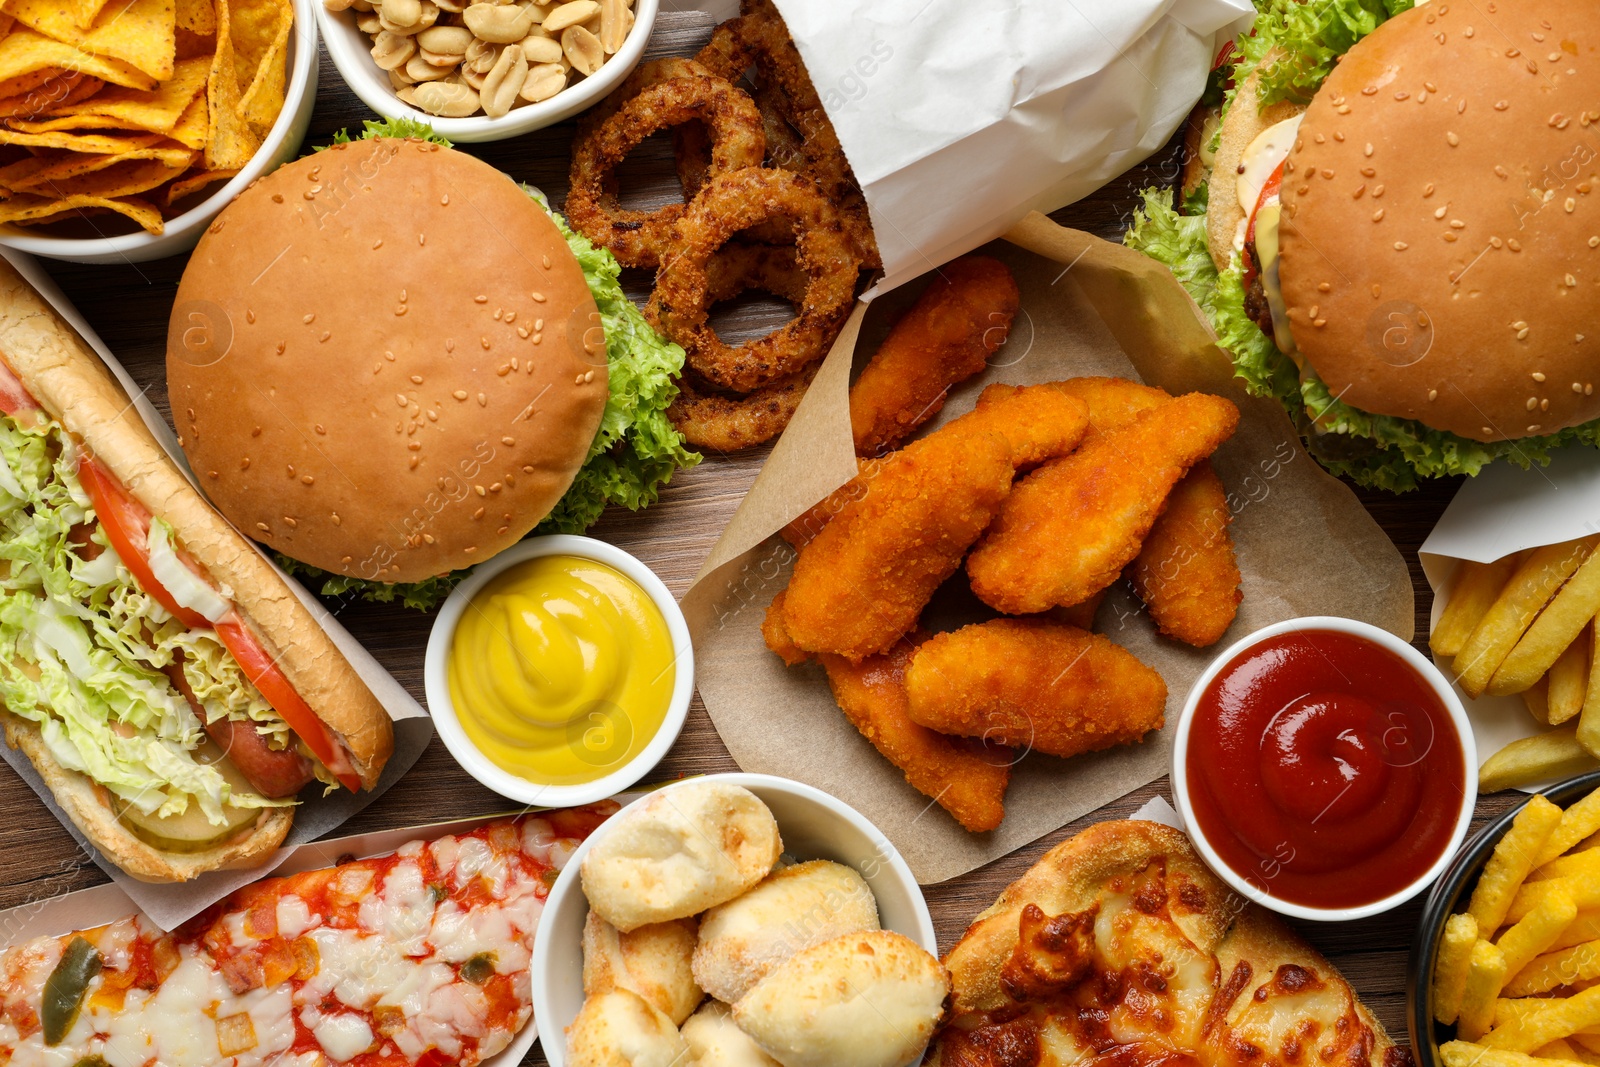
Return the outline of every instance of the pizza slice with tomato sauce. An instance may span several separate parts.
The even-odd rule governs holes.
[[[79,338],[9,265],[0,264],[0,720],[9,743],[25,752],[62,808],[88,840],[127,873],[150,882],[183,880],[212,869],[259,863],[288,833],[297,794],[312,782],[355,790],[375,786],[393,744],[390,718],[322,628],[260,553],[209,506],[153,438],[126,395]]]
[[[1051,850],[974,922],[946,958],[954,986],[952,1011],[929,1052],[934,1067],[1408,1067],[1410,1052],[1394,1044],[1334,967],[1257,906],[1233,894],[1201,862],[1184,834],[1155,822],[1115,821],[1097,825]]]
[[[494,821],[464,833],[408,843],[391,855],[265,880],[238,891],[171,934],[162,934],[138,914],[92,930],[30,941],[0,952],[0,1066],[84,1065],[91,1067],[440,1067],[477,1064],[505,1048],[531,1017],[531,956],[534,934],[549,888],[578,846],[618,806],[609,803]]]

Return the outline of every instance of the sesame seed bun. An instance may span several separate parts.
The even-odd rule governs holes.
[[[551,218],[509,176],[466,154],[417,140],[374,139],[341,145],[287,165],[249,187],[209,228],[185,271],[174,306],[167,361],[172,414],[190,463],[216,506],[247,534],[297,559],[332,572],[380,582],[414,582],[478,563],[523,538],[558,502],[586,459],[607,401],[607,361],[599,314],[579,266]]]
[[[1233,243],[1245,216],[1237,195],[1238,168],[1245,151],[1260,134],[1280,122],[1292,118],[1302,110],[1301,106],[1289,101],[1281,101],[1259,107],[1259,67],[1241,85],[1233,103],[1222,118],[1210,184],[1210,193],[1206,215],[1208,248],[1219,271],[1228,269],[1234,250]],[[1270,63],[1274,57],[1270,54],[1264,62]]]
[[[1600,55],[1600,7],[1588,0],[1501,0],[1493,6],[1433,2],[1389,19],[1347,53],[1311,103],[1284,171],[1280,277],[1294,339],[1308,364],[1343,403],[1487,442],[1542,435],[1600,418],[1600,311]]]

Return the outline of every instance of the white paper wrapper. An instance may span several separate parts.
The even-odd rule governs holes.
[[[1557,452],[1548,467],[1523,470],[1506,463],[1492,465],[1462,486],[1419,550],[1419,559],[1435,597],[1430,621],[1436,624],[1445,604],[1443,595],[1460,561],[1490,562],[1526,549],[1564,542],[1593,534],[1600,528],[1600,450],[1572,446]],[[1520,696],[1484,696],[1474,699],[1460,694],[1472,724],[1480,762],[1512,741],[1544,731],[1528,712]],[[1531,793],[1546,783],[1525,787]],[[1449,664],[1438,662],[1449,674]]]
[[[895,286],[1003,234],[1032,208],[1048,213],[1087,195],[1162,147],[1194,106],[1220,45],[1255,16],[1250,0],[1096,0],[1090,3],[973,4],[955,0],[882,0],[868,5],[776,0],[867,198],[884,265],[878,292]]]
[[[113,922],[143,909],[123,884],[109,884],[78,891],[38,902],[24,904],[0,912],[0,948],[43,936],[56,936]],[[471,818],[346,837],[282,848],[277,856],[277,873],[285,874],[333,866],[343,854],[363,858],[391,853],[410,840],[435,838],[468,830],[501,816],[475,816]],[[489,1067],[514,1067],[522,1061],[538,1037],[532,1017],[507,1048],[483,1062]],[[247,882],[266,874],[262,868],[243,880]]]
[[[375,790],[352,794],[346,790],[301,804],[284,848],[262,865],[248,870],[213,872],[183,884],[153,885],[130,878],[93,847],[55,803],[54,798],[25,755],[0,743],[0,755],[28,783],[100,868],[113,878],[121,895],[164,929],[170,929],[240,886],[272,872],[300,844],[329,833],[371,802],[402,776],[416,762],[432,735],[432,721],[419,703],[349,634],[331,613],[295,580],[284,577],[289,588],[293,589],[395,721],[395,749]],[[38,263],[26,255],[6,248],[0,252],[79,335],[118,380],[158,442],[191,481],[195,482],[171,429],[141,390]]]

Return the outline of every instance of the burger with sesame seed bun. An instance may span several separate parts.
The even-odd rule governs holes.
[[[200,241],[181,281],[169,330],[168,381],[173,417],[186,455],[212,501],[239,530],[274,549],[289,568],[319,578],[323,594],[355,593],[425,608],[437,603],[464,571],[534,531],[580,532],[611,502],[643,507],[676,468],[697,460],[665,418],[684,353],[652,332],[620,290],[616,260],[566,228],[534,191],[408,123],[373,123],[361,140],[343,139],[258,181],[224,210]]]
[[[1361,484],[1405,491],[1422,478],[1475,473],[1502,456],[1526,468],[1565,443],[1600,443],[1600,188],[1600,7],[1587,0],[1497,0],[1490,4],[1380,0],[1261,0],[1257,22],[1218,74],[1232,82],[1210,142],[1214,166],[1189,182],[1176,209],[1171,190],[1150,190],[1126,242],[1168,264],[1207,315],[1249,390],[1284,402],[1319,462]]]

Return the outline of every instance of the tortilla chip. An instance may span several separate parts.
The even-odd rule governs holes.
[[[215,13],[210,0],[176,0],[175,21],[177,28],[195,35],[205,37],[214,37],[217,29]]]
[[[16,192],[42,192],[41,186],[65,183],[79,177],[135,162],[153,161],[175,171],[168,178],[178,176],[194,162],[194,152],[186,147],[153,137],[145,139],[150,142],[116,155],[89,155],[78,153],[49,153],[19,161],[0,168],[0,187]],[[101,193],[97,195],[121,195],[110,193]]]
[[[242,93],[239,107],[244,118],[254,126],[263,127],[262,134],[273,125],[284,107],[287,66],[287,47],[293,24],[293,8],[287,3],[279,3],[277,7],[278,22],[273,37],[259,54],[251,47],[255,67],[247,72],[248,63],[245,56],[245,43],[240,34],[241,23],[232,23],[232,33]]]
[[[0,118],[11,119],[27,119],[53,108],[83,101],[96,94],[106,84],[98,79],[72,73],[47,83],[43,86],[17,96],[0,98]]]
[[[16,130],[0,129],[0,144],[14,144],[32,148],[55,148],[96,155],[119,155],[129,150],[128,138],[109,134],[91,133],[82,134],[65,131],[56,131],[41,133],[28,133]]]
[[[200,171],[173,181],[166,191],[165,205],[170,209],[177,202],[211,184],[228,180],[237,175],[238,170],[225,170],[223,171]]]
[[[169,134],[195,97],[202,89],[208,76],[210,64],[204,57],[178,62],[172,79],[161,84],[153,93],[119,87],[113,87],[83,102],[59,105],[45,113],[47,118],[75,115],[85,115],[117,120],[113,128],[129,128]]]
[[[48,37],[95,56],[120,61],[159,81],[172,78],[175,53],[175,0],[114,0],[101,10],[87,29],[79,26],[73,13],[64,9],[61,0],[6,0],[6,10],[21,22]]]
[[[72,18],[77,27],[82,30],[89,30],[109,0],[61,0],[62,7]]]
[[[15,130],[28,133],[44,133],[58,131],[94,130],[98,131],[125,130],[142,133],[148,131],[125,120],[93,115],[68,115],[59,117],[24,118],[13,117],[6,120],[6,125]]]
[[[102,198],[121,197],[153,189],[179,176],[188,169],[192,156],[186,153],[175,167],[160,159],[136,159],[120,161],[93,172],[35,186],[27,192],[38,195],[47,195],[62,200],[70,200],[81,197]]]
[[[187,30],[180,26],[176,32],[176,59],[180,61],[187,58],[204,57],[208,59],[215,53],[216,43],[214,34],[200,35]]]
[[[239,169],[245,165],[259,146],[258,139],[239,111],[240,90],[236,74],[236,61],[231,34],[231,14],[229,0],[215,0],[214,7],[218,21],[217,48],[208,77],[206,92],[209,118],[209,126],[205,155],[205,167],[211,170]]]
[[[77,72],[119,85],[148,90],[156,89],[158,79],[119,60],[82,51],[70,44],[55,40],[24,26],[17,26],[0,41],[0,86],[44,70]],[[11,89],[6,95],[16,95],[18,90]]]
[[[20,194],[0,204],[0,222],[10,222],[22,224],[60,221],[59,216],[69,214],[83,215],[91,213],[88,209],[105,209],[119,213],[135,221],[149,233],[158,235],[163,232],[164,226],[161,214],[152,203],[132,197],[118,199],[81,196],[64,200]]]
[[[207,145],[209,133],[209,111],[206,94],[201,91],[190,104],[168,135],[173,140],[195,150],[203,150]]]

